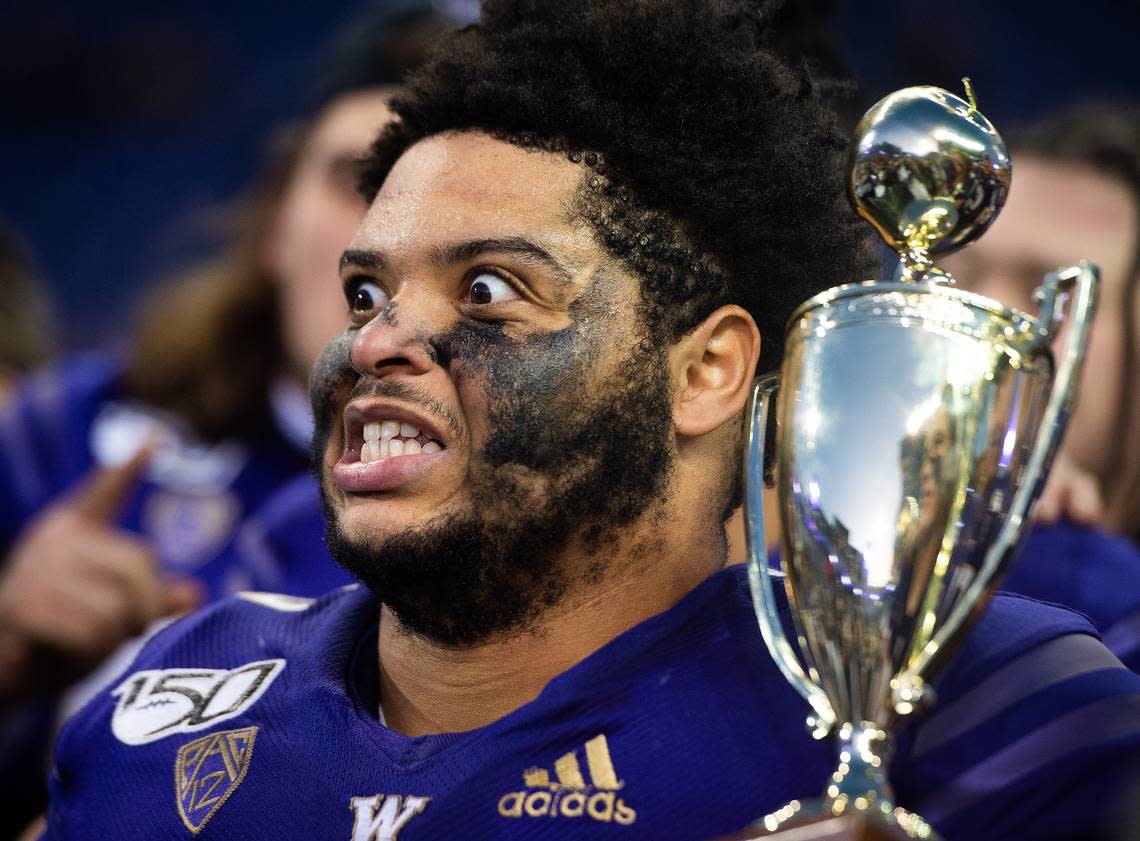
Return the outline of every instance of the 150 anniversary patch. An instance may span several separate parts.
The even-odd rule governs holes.
[[[173,734],[200,731],[237,716],[254,704],[269,687],[286,664],[283,658],[248,663],[233,669],[179,668],[139,671],[131,675],[112,692],[119,698],[112,719],[112,732],[121,741],[130,745],[141,745]]]

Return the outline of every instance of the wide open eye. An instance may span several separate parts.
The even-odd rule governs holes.
[[[363,314],[383,306],[388,302],[388,295],[378,283],[368,280],[359,280],[349,284],[345,291],[346,300],[351,314]]]
[[[486,305],[504,303],[521,297],[513,285],[499,276],[489,271],[480,271],[470,278],[465,298],[468,302],[478,305]]]

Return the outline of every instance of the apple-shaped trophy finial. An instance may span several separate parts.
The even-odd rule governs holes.
[[[903,281],[945,280],[949,277],[933,269],[933,256],[953,251],[979,237],[996,217],[1008,193],[1012,165],[1004,142],[989,120],[978,111],[967,79],[968,102],[941,88],[926,86],[904,88],[883,98],[866,113],[856,127],[849,159],[848,193],[857,212],[874,225],[887,244],[901,256]]]

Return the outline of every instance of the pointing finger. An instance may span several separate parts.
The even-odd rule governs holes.
[[[74,510],[89,518],[104,522],[112,521],[119,515],[130,494],[136,489],[144,474],[154,451],[153,443],[148,443],[121,465],[97,468],[90,472],[80,485],[70,496],[70,503]]]

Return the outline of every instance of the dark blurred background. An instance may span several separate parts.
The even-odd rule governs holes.
[[[314,93],[313,73],[323,42],[360,7],[346,0],[299,4],[263,2],[103,0],[100,4],[47,0],[9,7],[0,34],[0,218],[21,233],[52,293],[62,331],[57,343],[66,350],[89,347],[117,333],[139,292],[205,247],[199,220],[244,184],[259,162],[269,126],[303,109]],[[888,0],[849,2],[805,2],[801,16],[833,17],[846,58],[862,85],[863,106],[897,86],[934,83],[960,92],[960,76],[971,75],[982,110],[1000,127],[1088,98],[1140,102],[1140,2],[1100,0],[1066,4],[964,0],[935,4]]]

